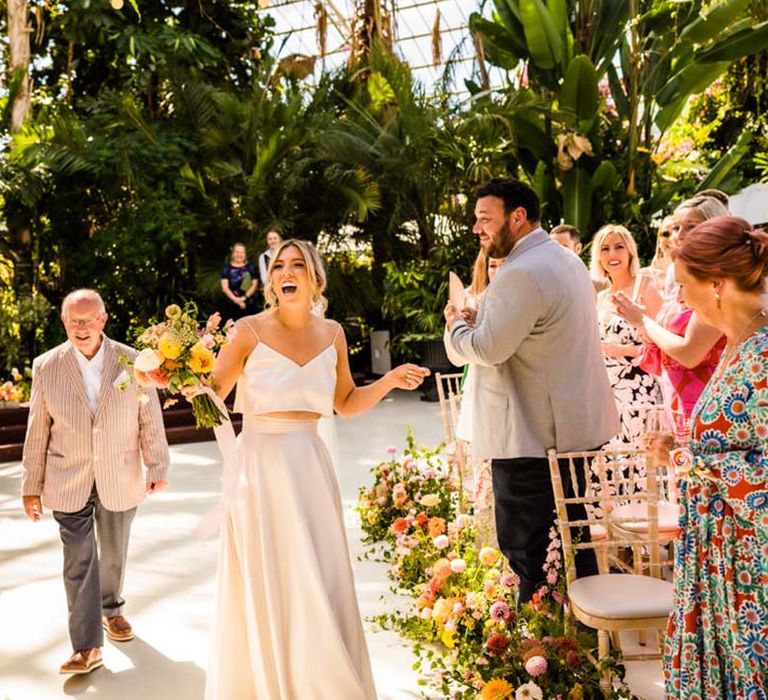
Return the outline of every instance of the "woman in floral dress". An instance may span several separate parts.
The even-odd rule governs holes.
[[[675,602],[668,626],[664,655],[665,689],[669,698],[768,698],[768,460],[768,319],[764,286],[768,265],[768,233],[753,229],[743,218],[718,217],[701,224],[685,236],[676,252],[676,275],[682,299],[704,322],[721,329],[729,340],[720,363],[694,410],[690,453],[676,456],[683,471],[680,487],[682,511],[675,566]]]
[[[629,298],[642,297],[644,305],[654,314],[662,302],[649,275],[638,280],[639,265],[637,247],[632,235],[625,227],[618,225],[606,225],[596,233],[592,243],[590,270],[593,280],[604,283],[609,281],[609,287],[599,293],[597,299],[603,353],[607,370],[621,420],[619,440],[628,445],[634,444],[641,436],[644,426],[644,415],[641,407],[660,404],[662,399],[655,377],[638,366],[636,360],[642,346],[642,341],[639,331],[616,313],[611,299],[612,295],[622,292]]]

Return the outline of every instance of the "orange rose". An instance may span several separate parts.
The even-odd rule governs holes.
[[[428,522],[428,532],[430,537],[434,538],[441,534],[445,532],[446,528],[446,524],[444,519],[439,517],[431,517]]]

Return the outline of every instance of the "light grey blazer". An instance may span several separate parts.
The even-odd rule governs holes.
[[[540,227],[520,240],[501,267],[483,297],[474,329],[460,320],[444,338],[450,359],[474,364],[474,391],[472,455],[480,459],[499,458],[544,457],[549,447],[561,451],[575,451],[599,447],[618,433],[619,421],[601,350],[594,291],[588,272],[579,258],[550,238]]]
[[[23,454],[22,495],[41,495],[44,505],[53,510],[73,513],[84,507],[95,482],[100,501],[106,509],[119,512],[134,508],[146,496],[146,479],[142,467],[142,456],[151,481],[167,480],[169,454],[158,396],[154,389],[148,390],[149,401],[141,403],[135,382],[123,391],[116,386],[125,368],[118,362],[119,356],[135,357],[136,350],[104,337],[105,353],[101,390],[96,410],[92,412],[76,356],[77,349],[68,341],[34,359],[31,402]]]

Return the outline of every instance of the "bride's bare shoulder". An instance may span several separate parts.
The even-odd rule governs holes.
[[[248,345],[254,346],[260,341],[262,333],[269,325],[268,316],[270,312],[262,312],[258,314],[246,316],[236,321],[232,329],[232,339],[238,339]]]

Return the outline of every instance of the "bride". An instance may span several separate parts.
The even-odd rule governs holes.
[[[356,388],[350,373],[345,335],[339,324],[311,313],[314,305],[325,302],[322,296],[326,280],[321,260],[312,245],[295,239],[282,242],[271,264],[265,289],[266,311],[239,320],[217,360],[214,373],[219,396],[226,396],[237,381],[235,411],[243,413],[243,430],[239,440],[240,482],[222,529],[214,642],[206,689],[206,700],[374,700],[376,694],[356,598],[335,472],[326,447],[316,432],[319,417],[332,415],[353,416],[369,410],[394,388],[416,389],[430,371],[411,364],[401,365],[370,385]]]

